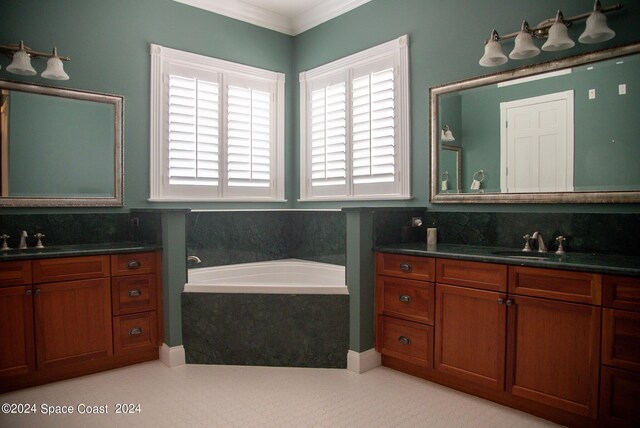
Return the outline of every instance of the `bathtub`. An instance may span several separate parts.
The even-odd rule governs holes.
[[[345,281],[345,268],[341,266],[295,259],[282,260],[192,269],[188,270],[188,279],[181,297],[183,345],[187,364],[251,365],[259,366],[345,368],[349,342],[349,297]]]
[[[185,292],[211,293],[258,294],[303,294],[326,295],[347,295],[348,291],[345,281],[345,270],[344,266],[294,259],[279,260],[192,269],[188,270],[188,281],[183,288]]]

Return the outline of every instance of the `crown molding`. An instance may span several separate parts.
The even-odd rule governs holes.
[[[370,1],[371,0],[328,0],[305,12],[295,17],[291,18],[239,0],[173,0],[176,2],[202,9],[269,29],[294,36],[314,27]]]
[[[372,0],[325,0],[320,4],[300,14],[293,19],[293,35],[299,34],[325,22],[367,3]]]

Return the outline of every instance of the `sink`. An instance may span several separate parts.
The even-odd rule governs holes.
[[[555,253],[548,252],[544,253],[534,252],[526,252],[514,250],[504,250],[502,251],[493,251],[492,254],[498,256],[514,258],[536,260],[545,260],[552,259],[556,257]]]

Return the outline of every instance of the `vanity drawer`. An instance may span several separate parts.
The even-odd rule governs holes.
[[[434,309],[435,287],[433,283],[381,276],[377,276],[377,283],[378,309],[382,314],[433,325],[434,315]]]
[[[437,282],[446,284],[463,286],[492,291],[501,291],[506,292],[507,288],[507,266],[498,264],[447,259],[437,259],[436,268],[436,277]]]
[[[608,365],[640,372],[640,313],[626,311],[607,309],[603,309],[602,332],[602,363]]]
[[[155,253],[151,252],[145,252],[141,253],[116,254],[111,256],[111,274],[114,276],[118,276],[138,274],[147,274],[155,272]]]
[[[33,260],[33,283],[57,282],[62,281],[107,277],[109,276],[109,256],[104,255],[102,256],[86,256],[61,258],[41,259]]]
[[[509,266],[509,293],[528,296],[548,298],[562,301],[600,305],[602,301],[602,275],[590,273],[526,267],[518,266]]]
[[[376,262],[376,270],[377,274],[391,276],[427,281],[434,281],[435,275],[435,259],[427,257],[412,256],[399,254],[377,253]]]
[[[145,349],[149,349],[157,347],[157,328],[156,311],[138,314],[118,316],[113,318],[114,339],[114,355],[120,355]]]
[[[423,366],[432,367],[433,361],[433,327],[416,323],[383,316],[378,316],[379,352],[392,357],[398,358]]]
[[[630,277],[605,275],[603,279],[603,305],[610,308],[623,309],[635,311],[640,311],[640,277]]]
[[[112,295],[113,315],[121,315],[152,310],[156,310],[156,278],[155,274],[138,275],[115,277],[112,280]]]
[[[0,262],[0,286],[24,285],[31,284],[32,276],[31,261],[7,261],[5,262]]]

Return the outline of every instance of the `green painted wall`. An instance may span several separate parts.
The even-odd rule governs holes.
[[[532,25],[555,15],[556,9],[561,9],[566,17],[589,11],[593,2],[581,0],[544,0],[533,2],[521,0],[497,0],[478,2],[462,0],[439,1],[433,0],[373,0],[367,4],[297,36],[294,41],[295,72],[304,71],[405,34],[409,34],[410,54],[411,115],[412,143],[412,200],[392,203],[369,202],[363,205],[425,206],[442,211],[608,212],[638,212],[640,206],[596,204],[574,205],[539,205],[531,204],[509,205],[428,205],[429,163],[428,91],[430,87],[446,83],[623,44],[638,40],[637,25],[640,20],[640,2],[624,2],[624,10],[608,15],[608,22],[618,35],[613,40],[595,45],[577,45],[569,51],[551,53],[545,52],[534,58],[522,61],[510,61],[502,66],[489,69],[482,67],[477,63],[483,52],[483,43],[494,27],[501,34],[517,31],[522,20],[526,19]],[[353,204],[341,203],[298,203],[300,207],[348,206]],[[576,24],[569,31],[575,41],[583,29],[583,24]],[[514,42],[504,42],[504,51],[508,53]],[[295,139],[299,140],[299,127],[296,122]],[[296,181],[293,185],[297,195],[299,185]],[[299,154],[294,144],[296,160]],[[463,187],[471,184],[463,181]]]
[[[22,39],[34,50],[48,51],[57,45],[60,55],[70,56],[72,61],[64,63],[71,80],[62,82],[47,80],[39,76],[27,77],[7,73],[5,68],[11,60],[3,55],[0,59],[0,78],[119,94],[125,97],[124,155],[125,163],[125,208],[142,207],[177,207],[181,204],[153,204],[146,202],[149,195],[149,90],[150,61],[149,44],[153,43],[271,70],[286,73],[286,121],[288,125],[285,136],[287,177],[293,176],[291,152],[292,139],[291,124],[294,120],[293,99],[297,82],[292,69],[293,38],[289,36],[169,0],[3,0],[0,5],[0,44],[18,43]],[[187,204],[191,207],[246,208],[248,204]],[[46,60],[32,60],[34,67],[40,72],[45,68]],[[284,208],[287,204],[262,204],[260,208]],[[286,198],[295,199],[290,185],[286,187]],[[41,210],[37,212],[69,212],[73,210]],[[12,209],[13,214],[28,211],[24,209]]]

